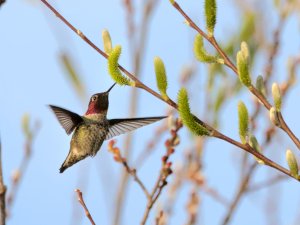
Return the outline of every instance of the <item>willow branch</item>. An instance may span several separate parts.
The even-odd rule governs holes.
[[[214,46],[214,47],[224,60],[224,64],[230,68],[238,77],[238,72],[236,67],[234,64],[223,50],[219,45],[214,36],[208,36],[202,29],[197,26],[194,22],[182,9],[177,2],[172,3],[172,4],[176,10],[180,12],[180,13],[186,20],[190,26],[192,28],[195,30],[209,42],[210,42],[210,44]],[[279,113],[280,121],[280,125],[279,127],[284,131],[285,131],[290,138],[295,144],[298,148],[300,151],[300,141],[293,132],[289,128],[281,114],[282,113]],[[269,111],[272,106],[264,96],[252,85],[247,89],[265,106],[265,108]]]

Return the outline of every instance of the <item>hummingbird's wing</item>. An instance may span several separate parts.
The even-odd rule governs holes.
[[[58,120],[61,125],[65,130],[68,135],[71,134],[74,129],[79,123],[83,122],[83,121],[82,117],[77,114],[70,111],[56,106],[50,105],[48,106],[52,109],[56,116]]]
[[[113,137],[132,131],[146,125],[153,123],[162,119],[166,118],[165,116],[163,117],[157,117],[137,118],[118,119],[114,119],[108,120],[109,124],[109,130],[107,135],[106,136],[105,140],[108,140],[112,138]]]

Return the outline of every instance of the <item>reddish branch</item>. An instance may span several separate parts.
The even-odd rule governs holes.
[[[128,164],[126,158],[122,156],[122,155],[119,148],[117,147],[115,147],[115,142],[114,140],[110,140],[108,146],[108,150],[113,153],[114,157],[114,159],[116,162],[120,162],[125,168],[128,174],[130,174],[141,188],[144,193],[149,200],[151,197],[147,189],[143,183],[137,175],[136,170],[137,169],[131,169]]]
[[[179,143],[179,137],[177,133],[182,128],[182,124],[177,118],[176,123],[176,127],[170,131],[171,136],[165,143],[166,149],[166,153],[162,158],[162,167],[160,171],[160,173],[151,193],[151,197],[148,201],[146,209],[144,213],[144,215],[140,224],[143,225],[145,224],[148,218],[150,212],[153,206],[159,197],[163,189],[167,184],[167,178],[172,172],[171,166],[172,164],[169,160],[170,156],[175,152],[174,147],[176,147]]]
[[[76,189],[75,192],[76,192],[78,197],[78,201],[82,206],[84,209],[85,213],[87,217],[90,221],[92,225],[96,225],[86,205],[83,199],[83,197],[82,192],[78,189]]]

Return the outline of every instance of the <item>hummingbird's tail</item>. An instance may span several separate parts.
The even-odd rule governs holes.
[[[60,173],[62,173],[69,167],[67,167],[63,165],[62,165],[60,169],[59,168]]]
[[[75,163],[70,163],[70,162],[69,158],[70,159],[69,155],[71,154],[69,154],[61,166],[59,170],[60,173],[62,173],[69,167]]]
[[[70,167],[81,160],[87,157],[89,155],[85,154],[78,154],[77,150],[75,149],[72,150],[71,149],[67,157],[61,166],[60,170],[59,168],[60,173],[63,173],[66,169]]]

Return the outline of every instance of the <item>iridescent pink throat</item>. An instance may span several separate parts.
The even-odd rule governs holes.
[[[104,113],[102,112],[107,111],[102,109],[98,106],[98,108],[96,105],[97,101],[93,101],[92,103],[91,101],[88,107],[88,109],[85,114],[86,115],[95,114]]]

